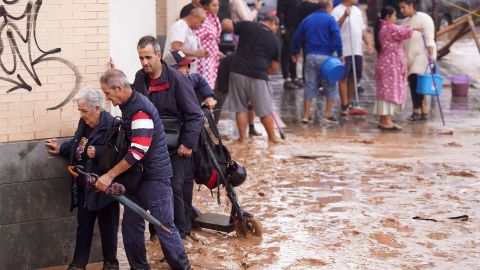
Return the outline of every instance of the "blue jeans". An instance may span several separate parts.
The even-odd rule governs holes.
[[[119,205],[117,202],[113,202],[102,208],[90,211],[85,208],[85,194],[84,189],[80,187],[78,196],[79,204],[77,215],[77,220],[78,224],[77,229],[74,255],[70,266],[80,268],[85,268],[88,263],[92,240],[95,222],[97,217],[101,240],[104,262],[108,262],[115,265],[118,265],[117,254],[117,239],[119,220]]]
[[[171,236],[160,228],[156,228],[158,238],[159,238],[161,247],[167,262],[172,269],[191,269],[189,263],[182,241],[173,221],[173,209],[172,190],[169,179],[162,179],[155,181],[141,181],[134,198],[143,208],[148,209],[153,216],[172,232]],[[125,207],[122,225],[122,231],[127,258],[132,269],[150,269],[146,258],[145,237],[144,239],[145,225],[145,221],[137,214]]]
[[[185,239],[187,235],[190,235],[191,229],[192,197],[193,199],[193,159],[189,157],[180,157],[176,153],[170,156],[173,172],[173,176],[171,179],[171,186],[173,191],[174,221],[176,228],[177,228],[182,239]],[[150,235],[155,235],[156,231],[153,225],[149,224]]]
[[[338,96],[338,92],[336,87],[336,83],[332,83],[325,80],[321,79],[317,72],[319,68],[325,60],[331,57],[327,55],[311,54],[307,54],[305,62],[305,67],[304,94],[304,98],[312,100],[312,99],[316,98],[317,93],[320,86],[323,86],[325,95],[325,98],[329,100],[334,99]]]

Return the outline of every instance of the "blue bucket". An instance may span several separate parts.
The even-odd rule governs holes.
[[[428,73],[427,74],[428,64],[427,66],[424,74],[419,74],[417,78],[417,93],[423,95],[440,96],[442,92],[444,78],[442,76],[438,75],[438,67],[436,63],[435,64],[435,69],[434,67],[435,72],[434,74]]]
[[[317,72],[318,75],[323,79],[333,83],[337,82],[345,76],[345,67],[343,63],[338,57],[333,56],[328,58],[321,64]]]

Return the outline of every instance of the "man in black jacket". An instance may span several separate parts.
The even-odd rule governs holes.
[[[173,68],[169,67],[162,59],[161,47],[156,39],[152,36],[145,36],[138,41],[137,49],[142,68],[136,73],[133,85],[135,90],[147,96],[155,106],[166,127],[167,139],[173,170],[173,175],[171,182],[174,198],[174,221],[182,238],[186,238],[189,231],[189,221],[193,189],[192,158],[192,152],[196,150],[203,121],[203,116],[191,83],[188,78]],[[178,120],[179,127],[168,126],[166,118]],[[180,129],[177,137],[168,130]]]

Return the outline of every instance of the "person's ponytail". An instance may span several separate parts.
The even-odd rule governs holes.
[[[381,45],[379,36],[381,28],[381,20],[385,20],[387,17],[391,16],[396,12],[395,8],[394,8],[390,6],[385,6],[377,16],[376,21],[374,27],[374,40],[375,48],[377,51],[377,53],[380,53],[382,49],[382,45]]]

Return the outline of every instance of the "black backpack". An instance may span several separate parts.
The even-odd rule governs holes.
[[[198,148],[194,155],[194,178],[196,183],[200,185],[204,185],[211,189],[218,187],[221,183],[222,177],[224,181],[226,181],[227,173],[227,166],[231,160],[231,156],[229,151],[223,144],[217,127],[215,124],[212,113],[206,108],[202,108],[210,130],[218,141],[218,144],[214,142],[208,133],[207,127],[203,126],[200,134]]]
[[[130,142],[127,138],[123,120],[121,117],[115,117],[112,125],[108,130],[105,144],[103,149],[101,158],[99,161],[99,169],[102,174],[107,172],[122,160],[126,154],[130,146]],[[139,183],[143,172],[143,166],[142,162],[137,162],[126,171],[113,180],[125,186],[127,193],[134,193],[137,189]]]

